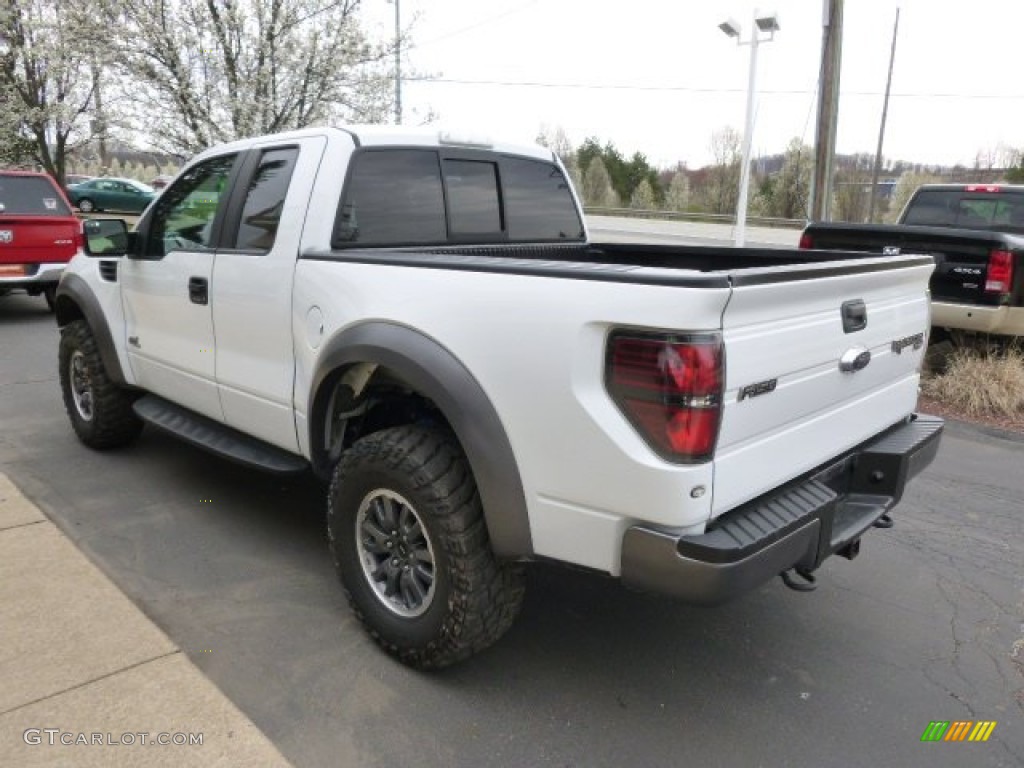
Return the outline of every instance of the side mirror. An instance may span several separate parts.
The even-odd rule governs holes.
[[[109,256],[122,256],[128,253],[132,239],[123,220],[119,219],[90,219],[83,222],[84,244],[84,251],[90,256],[98,257]]]

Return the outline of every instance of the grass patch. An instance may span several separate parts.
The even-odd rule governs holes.
[[[945,369],[942,373],[927,375],[922,382],[923,394],[972,417],[992,416],[1018,418],[1024,416],[1024,352],[1020,346],[1012,346],[1002,350],[983,349],[967,347],[955,349],[945,361]]]

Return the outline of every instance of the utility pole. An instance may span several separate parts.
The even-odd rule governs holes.
[[[891,46],[889,66],[880,125],[876,154],[871,183],[868,222],[873,224],[877,197],[877,187],[882,159],[883,144],[890,94],[898,29],[900,9],[897,7],[895,19]]]
[[[843,0],[823,0],[823,35],[821,65],[819,79],[814,171],[812,181],[809,219],[813,221],[829,220],[831,212],[833,165],[835,150],[840,83]]]

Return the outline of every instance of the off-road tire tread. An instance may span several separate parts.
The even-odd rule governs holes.
[[[64,404],[75,433],[83,443],[94,449],[105,450],[124,446],[135,440],[143,428],[143,423],[131,408],[136,395],[112,382],[104,367],[93,333],[86,320],[80,319],[70,323],[62,329],[59,354],[59,372]],[[76,349],[83,353],[90,376],[93,394],[93,420],[85,423],[79,416],[73,398],[70,382],[69,365],[71,356]]]
[[[348,587],[342,582],[351,608],[370,636],[387,652],[409,666],[421,669],[437,669],[461,661],[492,645],[512,626],[520,610],[525,592],[522,565],[498,560],[491,549],[479,495],[466,458],[454,438],[441,431],[417,426],[403,426],[376,432],[355,443],[343,456],[335,470],[329,492],[328,525],[332,554],[340,576],[340,548],[332,535],[339,512],[335,505],[341,486],[364,469],[389,469],[406,477],[415,489],[427,492],[431,500],[430,508],[420,512],[429,515],[441,530],[432,542],[446,551],[451,567],[451,590],[449,608],[438,636],[424,647],[404,647],[385,639],[364,613]]]

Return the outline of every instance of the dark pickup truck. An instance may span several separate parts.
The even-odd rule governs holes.
[[[1024,337],[1024,186],[947,184],[922,186],[914,194],[895,225],[871,225],[812,223],[803,232],[799,247],[829,250],[864,251],[883,254],[916,253],[931,255],[937,264],[930,282],[933,328]]]

